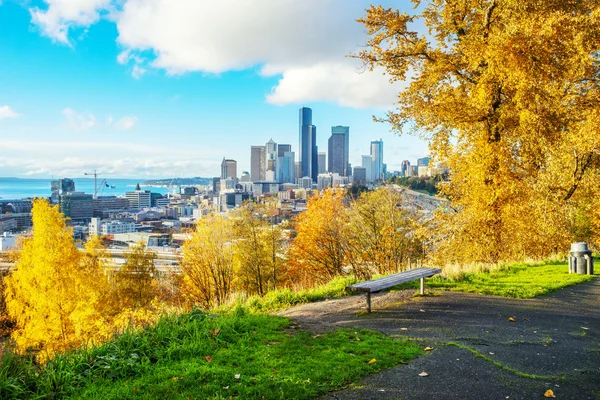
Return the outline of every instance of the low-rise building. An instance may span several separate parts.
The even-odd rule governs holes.
[[[131,233],[136,232],[136,224],[131,220],[120,219],[116,220],[102,220],[99,218],[92,218],[92,219],[89,225],[89,235],[104,236],[126,233]]]

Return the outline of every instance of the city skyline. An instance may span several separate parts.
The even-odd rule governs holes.
[[[394,101],[397,90],[379,71],[359,73],[360,62],[345,56],[359,49],[367,38],[362,27],[354,21],[363,15],[368,2],[358,1],[351,4],[337,0],[325,3],[314,1],[281,4],[274,7],[269,1],[257,1],[250,11],[261,16],[260,29],[223,11],[223,6],[184,1],[175,6],[160,0],[153,0],[155,7],[150,14],[145,14],[131,1],[97,1],[97,7],[72,4],[70,9],[62,2],[4,0],[0,5],[0,150],[0,176],[43,178],[77,177],[94,168],[113,177],[165,178],[175,176],[218,176],[223,155],[238,161],[238,172],[250,170],[247,148],[272,137],[283,143],[298,144],[297,110],[304,105],[314,110],[313,124],[321,129],[316,145],[320,149],[327,149],[329,128],[336,125],[351,126],[353,134],[349,157],[351,165],[358,165],[365,149],[359,144],[380,136],[386,143],[386,157],[389,169],[399,169],[402,159],[415,159],[427,154],[427,147],[415,137],[399,137],[389,132],[389,125],[373,123],[372,115],[383,117]],[[179,18],[182,22],[168,25],[195,32],[191,39],[178,30],[165,42],[159,42],[146,27],[154,21],[158,29],[164,31],[160,13],[168,6],[170,18]],[[242,32],[257,39],[241,52],[238,43],[219,36],[223,26],[229,26],[235,38]],[[295,16],[309,8],[317,15],[310,33]],[[244,3],[229,0],[226,5],[249,9]],[[185,59],[184,54],[203,54]],[[389,2],[401,8],[401,2]]]

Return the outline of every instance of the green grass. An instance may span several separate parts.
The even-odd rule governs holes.
[[[100,347],[59,355],[44,367],[37,366],[28,359],[6,354],[0,363],[0,399],[53,398],[102,399],[143,399],[178,398],[217,399],[232,398],[255,399],[306,399],[346,385],[365,375],[409,360],[422,352],[420,346],[411,342],[391,339],[380,333],[364,330],[340,330],[320,335],[289,329],[289,320],[281,317],[249,314],[239,307],[234,313],[221,316],[210,315],[197,311],[185,315],[165,317],[155,327],[132,333],[127,333]],[[369,365],[371,359],[378,360]]]
[[[542,265],[522,263],[509,265],[499,270],[490,272],[468,273],[452,279],[446,279],[442,277],[435,277],[427,280],[427,287],[446,290],[518,298],[531,298],[549,293],[562,288],[591,280],[591,276],[575,274],[569,274],[567,264],[548,264]]]
[[[328,283],[317,287],[296,292],[288,288],[280,289],[269,292],[263,297],[257,296],[252,296],[245,298],[241,298],[236,301],[221,307],[215,312],[224,313],[230,312],[234,309],[241,306],[252,313],[268,313],[277,311],[301,304],[302,304],[347,296],[351,294],[345,291],[345,287],[358,282],[354,276],[351,275],[347,276],[338,276]]]

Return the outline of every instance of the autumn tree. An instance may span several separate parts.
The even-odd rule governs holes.
[[[233,216],[235,237],[234,246],[234,251],[236,286],[247,293],[252,294],[264,295],[267,291],[275,289],[281,277],[282,255],[284,242],[281,228],[273,225],[274,214],[275,210],[269,207],[254,203],[245,203]]]
[[[206,308],[222,304],[226,301],[232,290],[233,273],[234,269],[233,252],[233,242],[235,238],[232,221],[228,218],[217,215],[208,215],[199,220],[195,231],[183,247],[183,259],[181,265],[182,276],[181,289],[182,294],[190,303],[200,305]]]
[[[40,354],[42,359],[56,352],[81,345],[88,342],[103,340],[107,337],[106,322],[101,312],[106,278],[98,261],[91,262],[76,249],[72,236],[72,230],[66,226],[65,219],[56,206],[51,206],[46,199],[38,199],[33,201],[33,234],[24,240],[12,273],[5,280],[6,288],[5,292],[7,311],[17,325],[12,336],[21,352],[28,349],[43,350]]]
[[[345,191],[338,189],[329,189],[324,191],[322,195],[315,195],[309,198],[306,211],[297,217],[295,224],[296,236],[291,243],[288,255],[287,272],[288,283],[306,286],[325,282],[345,271],[344,267],[349,266],[346,254],[348,246],[347,228],[348,220],[347,207],[344,202]]]
[[[157,271],[154,262],[157,256],[155,252],[147,248],[144,243],[140,242],[131,247],[124,255],[125,261],[113,278],[115,292],[121,308],[142,308],[147,306],[157,295]]]
[[[348,258],[353,260],[353,264],[364,268],[366,272],[389,273],[404,270],[409,259],[420,257],[422,253],[422,246],[417,237],[418,215],[408,209],[408,202],[399,191],[389,188],[382,188],[375,191],[365,192],[355,201],[351,205],[349,212],[348,234],[350,245],[348,249]]]
[[[451,207],[440,215],[433,243],[437,254],[445,261],[475,261],[494,262],[505,259],[539,256],[565,249],[574,236],[572,218],[586,210],[587,196],[581,194],[598,180],[600,141],[598,130],[600,123],[600,3],[595,0],[566,1],[562,0],[413,0],[416,11],[411,14],[373,5],[359,21],[365,25],[370,36],[366,49],[355,56],[363,60],[368,69],[383,67],[392,82],[406,81],[397,98],[397,107],[384,118],[396,132],[416,134],[428,141],[435,160],[451,168],[450,183],[442,187],[442,194],[452,201]]]

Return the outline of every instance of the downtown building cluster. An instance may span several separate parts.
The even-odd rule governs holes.
[[[299,139],[296,152],[291,144],[280,144],[271,139],[264,145],[250,146],[250,171],[245,171],[238,176],[237,160],[224,158],[221,165],[221,176],[213,179],[213,193],[239,192],[259,196],[267,192],[274,194],[280,190],[301,189],[322,189],[355,183],[364,185],[386,179],[386,166],[383,162],[383,143],[381,139],[372,141],[369,155],[362,156],[361,165],[353,168],[349,160],[350,134],[350,126],[333,126],[328,141],[327,152],[318,150],[317,141],[317,127],[313,124],[312,109],[303,106],[299,111],[299,121],[298,125]]]

